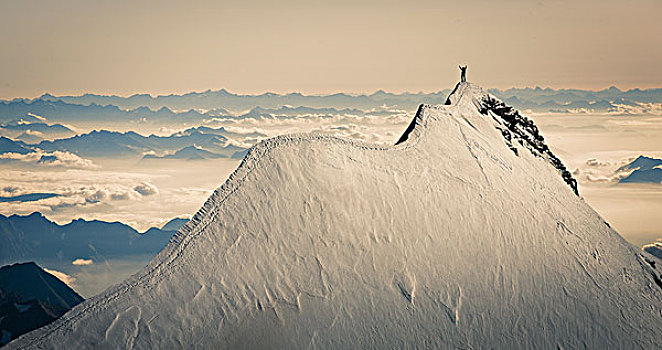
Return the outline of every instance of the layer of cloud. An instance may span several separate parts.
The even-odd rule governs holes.
[[[623,104],[619,104],[615,103],[613,108],[610,108],[608,112],[609,114],[620,115],[645,115],[662,116],[662,103],[636,103],[633,105]]]
[[[371,125],[405,124],[411,120],[413,112],[384,106],[378,109],[372,109],[368,111],[356,111],[356,113],[344,113],[343,111],[324,113],[282,114],[268,114],[267,117],[261,116],[253,116],[250,114],[240,117],[234,117],[228,116],[206,119],[206,123],[212,125],[224,125],[226,128],[234,125],[247,126],[251,126],[257,128],[262,128],[261,132],[267,134],[269,129],[278,126],[297,126],[305,127],[306,124],[344,124],[349,123]]]
[[[72,261],[73,266],[74,265],[79,266],[88,266],[93,264],[94,263],[92,259],[87,259],[79,258]]]
[[[55,211],[60,209],[78,206],[92,205],[114,201],[123,201],[138,200],[143,197],[158,194],[158,188],[154,185],[146,181],[143,181],[133,187],[121,184],[105,185],[101,186],[97,185],[86,186],[75,188],[69,187],[60,189],[60,192],[54,191],[59,194],[60,201],[56,204],[50,206],[51,210]]]
[[[626,158],[614,161],[607,161],[596,158],[591,158],[586,161],[583,166],[572,171],[574,177],[581,183],[616,183],[631,174],[633,170],[620,170],[621,167],[633,161],[637,156],[632,156]]]
[[[95,206],[112,205],[142,201],[146,197],[153,196],[159,193],[158,188],[141,174],[130,174],[81,170],[53,171],[45,172],[23,171],[10,171],[0,171],[0,183],[6,183],[7,185],[0,187],[0,197],[13,197],[35,193],[53,193],[55,196],[28,203],[1,203],[0,210],[10,213],[24,213],[36,211],[45,213],[56,212],[71,208],[81,208]]]
[[[142,182],[142,183],[134,187],[134,191],[144,196],[148,196],[156,194],[158,194],[158,189],[153,185],[147,182]]]
[[[99,169],[98,165],[94,164],[91,160],[80,157],[73,153],[60,151],[47,152],[40,150],[34,152],[25,154],[11,153],[6,153],[0,154],[0,160],[19,162],[26,165],[30,165],[42,167],[59,167],[77,169]]]
[[[6,186],[0,187],[0,196],[4,196],[8,197],[17,195],[22,193],[25,191],[25,187],[13,185],[10,185]]]
[[[608,162],[601,161],[595,158],[591,158],[586,161],[586,166],[591,167],[606,167],[612,165],[610,164],[612,163]]]

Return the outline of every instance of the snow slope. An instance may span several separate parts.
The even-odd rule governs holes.
[[[466,82],[458,86],[446,105],[422,105],[401,143],[387,148],[337,138],[313,135],[276,137],[255,145],[232,176],[211,196],[205,205],[141,273],[74,308],[57,321],[14,341],[7,348],[305,348],[401,348],[405,347],[462,348],[655,348],[662,333],[662,283],[659,278],[662,262],[630,245],[575,193],[550,156],[512,133],[509,141],[503,132],[508,123],[488,108],[486,92]]]

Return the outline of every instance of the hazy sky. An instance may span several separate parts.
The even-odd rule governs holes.
[[[261,0],[223,1],[184,1],[0,0],[0,98],[31,97],[46,92],[57,94],[78,94],[86,92],[122,94],[143,93],[161,94],[224,88],[236,92],[247,93],[300,91],[310,93],[326,93],[339,91],[370,92],[379,89],[394,91],[431,91],[450,87],[458,78],[458,63],[469,64],[468,79],[488,87],[535,86],[601,88],[614,84],[622,88],[662,86],[662,0],[488,1],[272,1]]]

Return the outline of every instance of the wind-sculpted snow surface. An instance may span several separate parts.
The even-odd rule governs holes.
[[[421,106],[404,140],[394,147],[379,147],[332,137],[306,136],[277,137],[260,143],[249,152],[240,166],[158,256],[141,273],[74,308],[61,319],[10,344],[8,348],[409,348],[657,348],[662,334],[662,290],[657,284],[662,263],[627,243],[565,183],[553,163],[528,151],[518,142],[506,143],[500,129],[499,115],[479,113],[486,95],[482,89],[465,82],[456,89],[449,105]]]

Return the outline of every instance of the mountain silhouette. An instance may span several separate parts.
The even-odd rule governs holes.
[[[1,335],[0,346],[21,335],[51,322],[79,303],[83,301],[82,297],[64,283],[35,264],[32,262],[0,267],[0,331]]]

